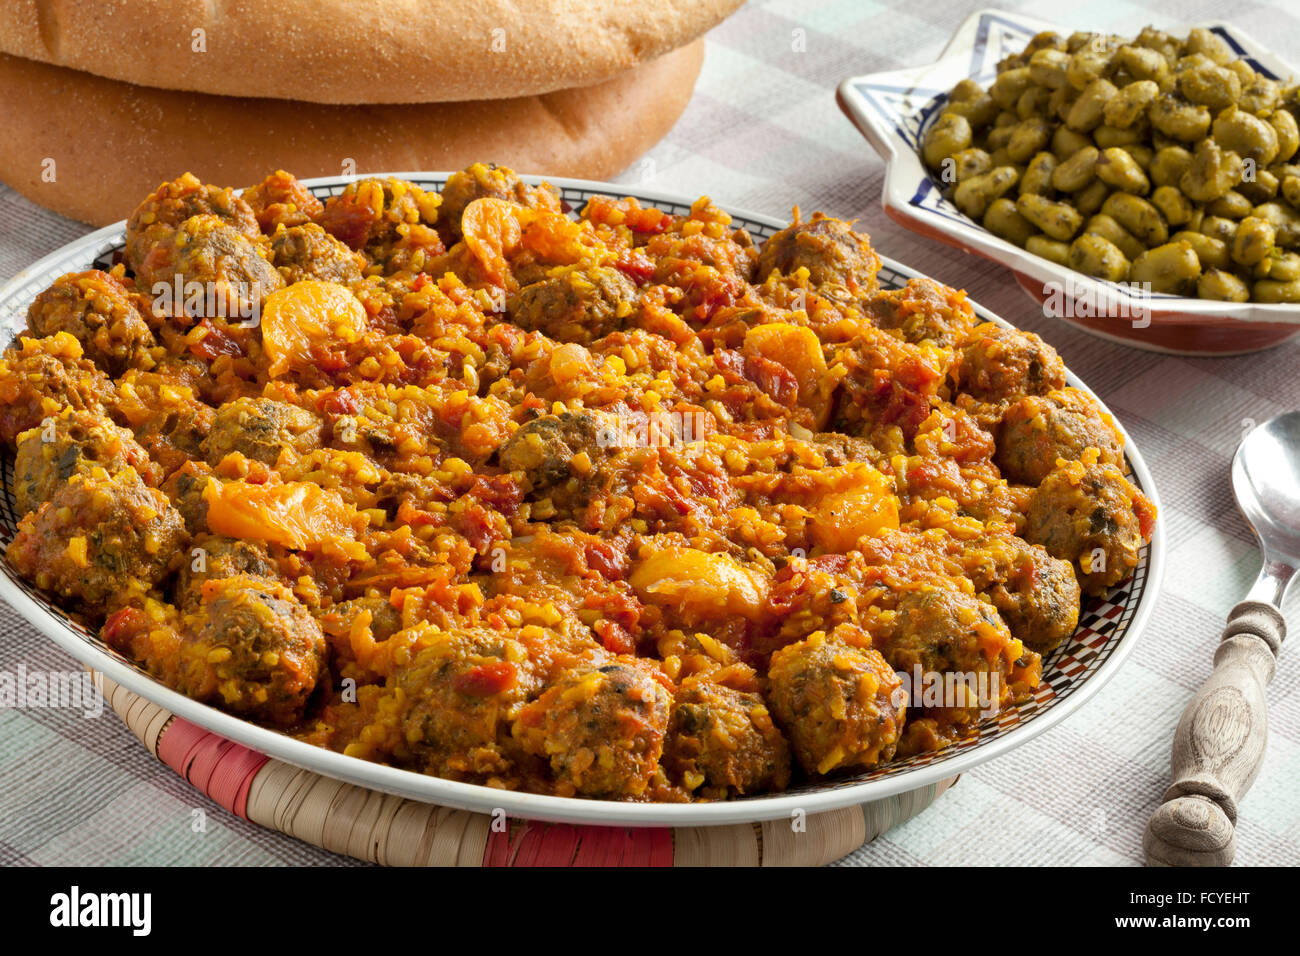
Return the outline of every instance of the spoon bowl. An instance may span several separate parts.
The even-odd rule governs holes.
[[[1251,430],[1238,447],[1232,463],[1232,484],[1239,508],[1254,531],[1266,555],[1290,559],[1291,565],[1300,564],[1300,411],[1293,411],[1275,417]]]

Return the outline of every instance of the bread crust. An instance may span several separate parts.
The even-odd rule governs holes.
[[[687,103],[703,60],[703,39],[596,86],[513,99],[441,104],[338,106],[212,96],[135,86],[0,54],[0,126],[8,134],[0,140],[0,179],[34,202],[75,219],[100,226],[126,217],[141,196],[187,169],[206,182],[253,184],[278,167],[302,177],[403,170],[455,170],[477,161],[494,161],[526,173],[604,180],[628,166],[668,132]]]
[[[420,103],[519,97],[596,84],[693,41],[740,6],[741,0],[453,0],[0,0],[0,52],[141,85],[233,96],[255,96],[337,104]],[[202,52],[195,51],[199,29]]]

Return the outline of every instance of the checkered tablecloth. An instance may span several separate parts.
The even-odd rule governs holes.
[[[1242,596],[1260,565],[1251,535],[1234,506],[1228,483],[1228,461],[1245,425],[1300,406],[1300,345],[1289,344],[1259,355],[1214,360],[1168,357],[1117,347],[1045,318],[1005,271],[892,225],[880,210],[882,164],[835,106],[832,90],[846,76],[932,61],[975,3],[906,0],[755,0],[710,34],[706,64],[693,100],[674,130],[623,178],[692,195],[707,193],[720,203],[785,217],[793,206],[856,219],[882,252],[956,287],[1017,325],[1041,334],[1113,409],[1145,454],[1161,496],[1169,551],[1168,571],[1151,626],[1118,676],[1076,715],[1043,736],[971,772],[926,812],[842,861],[846,864],[1135,864],[1141,861],[1141,829],[1167,784],[1170,735],[1183,707],[1207,674],[1226,612]],[[346,864],[352,862],[234,818],[204,799],[151,756],[111,713],[90,722],[67,710],[5,709],[0,711],[0,864]],[[1300,863],[1300,648],[1288,649],[1269,690],[1271,734],[1264,770],[1240,809],[1239,864]],[[1168,30],[1218,17],[1231,20],[1300,64],[1300,9],[1285,0],[1245,3],[1204,0],[1063,4],[1041,0],[1003,6],[1082,28],[1133,34],[1150,21]],[[49,215],[0,185],[0,277],[5,277],[87,230],[83,226]],[[73,669],[75,664],[0,603],[0,671]],[[1288,617],[1300,626],[1300,601],[1291,601]]]

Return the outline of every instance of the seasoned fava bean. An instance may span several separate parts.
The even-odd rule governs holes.
[[[1271,274],[1273,265],[1276,261],[1271,254],[1262,259],[1258,262],[1251,266],[1244,267],[1249,273],[1250,278],[1255,280],[1273,278]]]
[[[1193,211],[1192,205],[1183,194],[1174,187],[1168,185],[1157,187],[1151,195],[1149,200],[1161,213],[1170,226],[1180,226],[1188,223],[1192,217]]]
[[[1253,211],[1253,216],[1266,220],[1274,227],[1277,244],[1287,247],[1294,247],[1300,244],[1300,216],[1291,207],[1275,202],[1259,204]]]
[[[1051,136],[1051,128],[1046,120],[1038,117],[1025,120],[1012,129],[1012,133],[1006,144],[1007,151],[1015,163],[1024,163],[1047,146]]]
[[[1147,171],[1152,181],[1158,186],[1178,186],[1181,178],[1191,165],[1193,159],[1191,153],[1180,146],[1167,146],[1156,151]]]
[[[1184,230],[1176,233],[1171,237],[1171,241],[1181,241],[1188,242],[1193,248],[1203,268],[1227,269],[1230,265],[1228,244],[1221,240],[1197,231]]]
[[[1285,177],[1282,181],[1280,189],[1283,198],[1293,206],[1300,207],[1300,176],[1293,175]]]
[[[1053,94],[1051,90],[1045,87],[1035,85],[1026,90],[1017,102],[1015,111],[1019,121],[1045,116],[1051,112],[1050,103]]]
[[[1021,95],[1032,85],[1033,81],[1028,67],[1020,67],[999,72],[990,90],[990,94],[999,107],[1005,110],[1013,110]]]
[[[1058,162],[1052,153],[1044,151],[1039,153],[1033,157],[1022,176],[1019,185],[1019,191],[1021,195],[1032,194],[1050,196],[1053,191],[1053,174]]]
[[[1300,147],[1300,129],[1294,115],[1287,109],[1274,110],[1268,117],[1267,121],[1274,131],[1278,146],[1275,160],[1283,162],[1291,159]]]
[[[1047,113],[1050,118],[1063,121],[1079,97],[1079,92],[1067,84],[1053,91],[1047,102]]]
[[[1102,212],[1111,217],[1133,235],[1150,246],[1160,245],[1166,241],[1168,233],[1166,225],[1158,210],[1149,202],[1139,197],[1125,193],[1113,193],[1102,206]]]
[[[1253,181],[1245,179],[1237,185],[1236,190],[1254,205],[1269,201],[1277,196],[1279,188],[1279,180],[1273,173],[1266,169],[1260,169],[1255,172]]]
[[[1145,130],[1137,125],[1124,129],[1103,125],[1093,130],[1093,140],[1099,148],[1104,149],[1108,148],[1135,145],[1141,142],[1145,134]]]
[[[1253,296],[1255,300],[1264,303],[1291,303],[1300,302],[1300,280],[1280,281],[1269,279],[1255,281],[1253,288]]]
[[[963,102],[978,99],[986,94],[982,87],[973,78],[964,78],[957,83],[949,93],[949,102]]]
[[[958,182],[986,172],[993,168],[992,160],[988,153],[981,149],[975,148],[969,148],[947,157],[952,160],[951,166],[953,181]],[[943,167],[941,163],[941,172]]]
[[[1290,281],[1300,279],[1300,254],[1292,252],[1285,252],[1276,248],[1271,255],[1271,266],[1268,278],[1283,281]]]
[[[1115,147],[1122,150],[1130,155],[1144,171],[1148,168],[1154,157],[1154,150],[1150,147],[1144,144],[1139,143],[1137,144],[1125,144]]]
[[[1236,152],[1224,152],[1216,141],[1206,139],[1197,145],[1191,164],[1178,182],[1179,187],[1186,196],[1196,202],[1210,202],[1224,195],[1242,179],[1243,166],[1240,157]]]
[[[1145,80],[1158,81],[1169,73],[1169,64],[1165,57],[1155,50],[1133,45],[1120,46],[1115,58],[1118,65],[1122,67],[1136,80]]]
[[[1202,274],[1197,285],[1197,293],[1200,298],[1234,302],[1244,302],[1250,299],[1250,287],[1242,280],[1231,273],[1218,268],[1211,268]]]
[[[973,131],[980,131],[991,126],[998,112],[998,105],[986,94],[980,98],[955,101],[950,98],[949,102],[945,105],[945,111],[966,117]]]
[[[1064,266],[1068,266],[1069,247],[1067,243],[1055,240],[1043,235],[1033,235],[1027,241],[1025,247],[1028,252]]]
[[[1168,33],[1158,30],[1148,25],[1138,35],[1134,41],[1133,45],[1156,50],[1169,61],[1173,61],[1178,56],[1181,45],[1180,41]]]
[[[1235,152],[1243,159],[1253,159],[1258,166],[1266,166],[1277,157],[1279,147],[1277,133],[1271,125],[1263,120],[1234,106],[1220,112],[1213,122],[1213,138],[1223,149]]]
[[[1102,151],[1095,163],[1095,176],[1109,186],[1122,191],[1143,196],[1150,188],[1149,180],[1136,160],[1124,150],[1118,147],[1112,147]]]
[[[1231,49],[1223,38],[1209,30],[1201,27],[1197,27],[1190,30],[1185,44],[1187,54],[1202,54],[1216,64],[1222,66],[1228,64],[1236,59]]]
[[[1126,129],[1132,126],[1145,115],[1146,110],[1160,93],[1159,87],[1153,80],[1141,80],[1125,85],[1107,103],[1104,110],[1104,121],[1107,126],[1120,129]]]
[[[1230,189],[1227,193],[1210,203],[1205,208],[1208,214],[1224,218],[1237,220],[1242,219],[1250,214],[1254,206],[1240,191]]]
[[[926,133],[923,148],[924,159],[930,168],[938,168],[944,159],[971,146],[972,132],[970,124],[966,117],[946,111]]]
[[[982,222],[983,226],[994,234],[1019,246],[1024,246],[1027,240],[1038,231],[1017,212],[1015,202],[1006,198],[999,198],[990,204]]]
[[[1105,106],[1118,91],[1114,84],[1103,78],[1099,78],[1088,85],[1079,95],[1065,118],[1066,125],[1072,129],[1081,132],[1088,132],[1100,125],[1104,117]]]
[[[1082,91],[1093,81],[1106,75],[1114,55],[1114,51],[1101,44],[1088,43],[1071,55],[1066,70],[1067,80],[1075,90]]]
[[[1016,184],[1020,174],[1016,168],[1011,166],[999,166],[985,173],[979,174],[959,183],[953,194],[953,201],[961,211],[973,219],[981,219],[992,201],[1002,196]]]
[[[1132,263],[1129,274],[1129,281],[1137,283],[1150,283],[1151,291],[1179,295],[1188,295],[1194,290],[1201,271],[1200,263],[1191,245],[1185,242],[1171,242],[1146,251]]]
[[[1185,103],[1172,94],[1164,94],[1156,99],[1149,107],[1148,114],[1153,127],[1173,139],[1184,142],[1196,143],[1204,139],[1210,130],[1212,118],[1210,111],[1204,106]]]
[[[1056,89],[1067,84],[1067,70],[1071,56],[1063,51],[1054,49],[1042,49],[1035,52],[1030,58],[1028,67],[1031,79],[1041,86],[1051,89]]]
[[[1000,111],[995,118],[994,123],[994,128],[1009,127],[1016,125],[1021,120],[1014,111]]]
[[[991,155],[995,155],[1000,151],[1005,153],[1005,147],[1016,127],[1015,125],[996,127],[987,134],[984,141],[984,146]]]
[[[1078,211],[1066,203],[1050,200],[1039,195],[1020,195],[1017,201],[1017,212],[1024,218],[1052,239],[1064,242],[1069,240],[1079,231],[1083,221]]]
[[[1066,159],[1062,160],[1053,171],[1051,184],[1056,189],[1063,192],[1076,192],[1088,186],[1095,178],[1095,168],[1100,152],[1095,146],[1087,145]]]
[[[1279,85],[1273,80],[1258,74],[1252,74],[1248,79],[1244,79],[1242,93],[1237,104],[1239,108],[1251,114],[1258,115],[1275,109],[1280,99]]]
[[[1266,220],[1248,215],[1239,225],[1233,242],[1231,254],[1234,261],[1245,266],[1252,266],[1267,258],[1274,248],[1276,237],[1275,230],[1272,224]]]
[[[1146,246],[1138,239],[1109,215],[1098,214],[1092,216],[1085,225],[1085,232],[1097,235],[1106,239],[1122,250],[1127,258],[1131,260],[1136,258],[1146,250]]]
[[[1221,66],[1207,65],[1184,70],[1178,75],[1178,88],[1183,97],[1192,103],[1202,105],[1216,113],[1236,103],[1241,94],[1241,82],[1235,73]]]
[[[1237,229],[1237,223],[1229,219],[1207,215],[1203,219],[1199,231],[1208,236],[1224,243],[1226,247],[1230,247]]]
[[[1096,234],[1085,233],[1074,240],[1070,246],[1068,264],[1072,269],[1087,275],[1112,281],[1122,281],[1127,277],[1129,270],[1129,261],[1122,251],[1110,241]]]
[[[1091,216],[1098,212],[1111,191],[1107,185],[1099,180],[1094,180],[1090,185],[1072,195],[1071,202],[1082,216]]]
[[[1083,150],[1096,148],[1089,137],[1066,126],[1060,126],[1054,131],[1051,143],[1051,150],[1060,162],[1064,162]]]

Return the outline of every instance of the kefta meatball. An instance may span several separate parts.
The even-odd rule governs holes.
[[[789,747],[759,694],[736,690],[703,678],[687,678],[674,696],[663,763],[678,780],[697,797],[718,798],[786,788],[790,774]]]
[[[65,274],[37,296],[28,309],[27,318],[28,327],[35,336],[47,336],[64,330],[79,340],[87,358],[112,375],[119,375],[129,367],[149,367],[152,363],[148,352],[155,344],[154,336],[130,292],[117,278],[99,270]]]
[[[1024,397],[1041,395],[1064,388],[1066,383],[1064,364],[1055,350],[1035,334],[1012,329],[1005,329],[993,323],[984,323],[976,328],[962,352],[957,369],[957,381],[959,389],[984,402],[1000,403]]]
[[[947,287],[927,278],[913,278],[903,288],[877,291],[862,302],[863,310],[875,327],[896,332],[908,343],[928,341],[946,348],[956,347],[965,341],[976,324],[975,314],[964,293]]]
[[[555,415],[543,416],[521,425],[499,449],[497,455],[500,466],[507,471],[524,473],[528,491],[541,494],[575,477],[583,477],[584,473],[573,465],[578,455],[586,455],[589,472],[605,454],[600,443],[601,423],[592,415],[568,411]]]
[[[314,223],[279,228],[271,238],[272,263],[289,285],[304,279],[313,279],[347,285],[361,279],[365,265],[364,257]]]
[[[1029,396],[1007,407],[997,430],[995,462],[1007,479],[1023,484],[1038,485],[1056,466],[1057,459],[1072,461],[1080,459],[1088,448],[1097,449],[1101,463],[1120,465],[1123,459],[1123,439],[1115,425],[1090,396],[1074,388],[1065,388],[1040,396]]]
[[[279,226],[292,227],[301,225],[318,219],[323,211],[323,204],[302,182],[292,175],[282,170],[277,170],[260,183],[244,191],[241,198],[249,205],[262,231],[269,235],[274,233]]]
[[[175,230],[192,216],[211,215],[228,224],[236,234],[253,240],[261,236],[257,220],[251,207],[231,189],[204,184],[187,172],[175,180],[163,183],[139,205],[128,220],[126,233],[125,260],[145,292],[159,275],[163,282],[171,279],[170,270],[158,268],[171,259],[171,254],[166,251]]]
[[[76,601],[88,616],[97,617],[149,591],[162,580],[189,538],[180,515],[161,492],[146,486],[132,468],[110,475],[98,468],[87,474],[74,474],[58,490],[50,501],[21,521],[7,551],[8,560],[23,577],[43,589]]]
[[[808,270],[810,284],[825,293],[842,287],[851,297],[864,295],[876,290],[876,274],[880,267],[880,260],[864,236],[855,232],[849,223],[842,220],[829,218],[818,212],[808,222],[797,222],[771,236],[763,243],[758,260],[756,281],[763,282],[773,270],[790,277],[800,267]]]
[[[770,687],[768,697],[773,710],[789,736],[796,758],[806,771],[823,775],[850,768],[869,768],[892,758],[903,726],[906,703],[899,678],[880,653],[870,647],[870,638],[853,625],[842,625],[830,632],[818,631],[773,653],[768,672]]]
[[[278,580],[278,570],[264,543],[254,540],[236,539],[218,535],[202,534],[191,541],[174,584],[175,605],[182,608],[191,608],[200,602],[204,582],[242,575],[274,582]]]
[[[199,603],[184,618],[188,657],[207,663],[203,678],[185,689],[200,700],[219,698],[226,709],[284,727],[297,721],[325,666],[325,640],[317,622],[289,588],[261,577],[235,575],[204,582]]]
[[[441,206],[439,212],[439,230],[448,247],[461,238],[461,217],[468,204],[481,198],[495,198],[530,207],[541,205],[559,207],[553,194],[544,187],[534,188],[523,182],[513,170],[494,164],[476,163],[449,176],[441,194]]]
[[[253,322],[266,296],[284,286],[284,280],[265,256],[265,240],[254,241],[219,217],[199,214],[186,220],[170,232],[167,238],[153,247],[148,259],[137,267],[137,284],[155,297],[152,307],[185,324],[203,318],[227,320],[231,323]]]
[[[540,331],[556,341],[587,344],[625,327],[637,301],[636,285],[617,269],[599,266],[568,270],[559,275],[525,286],[507,303],[511,320],[522,329]]]
[[[615,799],[637,798],[645,792],[658,768],[669,720],[671,696],[649,664],[637,658],[620,656],[615,662],[590,671],[574,673],[555,682],[540,697],[523,708],[513,726],[513,735],[527,752],[548,760],[559,792]]]
[[[61,485],[74,474],[87,474],[96,466],[112,474],[132,467],[148,485],[155,486],[161,481],[161,470],[129,432],[98,413],[69,409],[22,434],[18,439],[14,465],[14,496],[17,512],[26,514],[52,498]]]
[[[1157,514],[1148,498],[1128,481],[1114,464],[1096,463],[1090,454],[1085,461],[1069,462],[1046,477],[1035,492],[1026,513],[1024,540],[1041,545],[1053,556],[1072,563],[1085,593],[1099,595],[1125,578],[1137,564],[1139,550],[1150,538]]]
[[[301,407],[270,399],[244,397],[225,404],[218,410],[210,431],[201,444],[206,461],[215,466],[228,454],[238,452],[251,459],[273,465],[286,447],[301,455],[320,447],[322,422],[315,414]]]
[[[418,225],[432,228],[439,218],[440,196],[403,180],[389,179],[367,179],[348,184],[340,195],[328,198],[318,221],[325,231],[354,250],[373,247],[378,250],[396,243],[400,239],[399,227]]]
[[[69,408],[103,414],[105,406],[111,406],[116,396],[113,382],[92,363],[83,358],[80,344],[68,333],[60,333],[44,339],[22,339],[20,347],[6,350],[0,357],[0,440],[12,446],[20,434],[39,425],[47,418]]]
[[[531,693],[540,689],[523,646],[500,631],[482,627],[449,633],[425,624],[411,648],[411,662],[398,670],[395,681],[403,703],[402,732],[413,759],[426,772],[457,779],[479,779],[508,773],[512,765],[510,719]]]
[[[170,474],[160,488],[180,513],[189,532],[195,534],[207,531],[207,515],[208,503],[202,494],[209,480],[214,480],[211,467],[201,460],[186,462]]]
[[[1073,633],[1077,624],[1080,607],[1080,588],[1071,564],[1053,557],[1043,548],[1009,535],[988,537],[972,543],[965,555],[975,555],[982,566],[974,567],[971,558],[963,557],[967,572],[978,590],[992,602],[1013,635],[1035,651],[1045,655]]]

